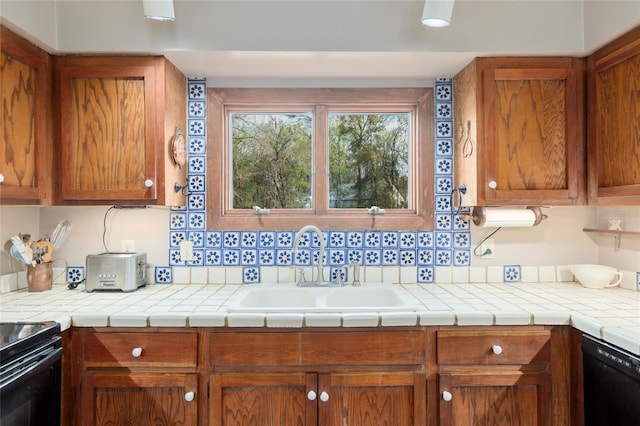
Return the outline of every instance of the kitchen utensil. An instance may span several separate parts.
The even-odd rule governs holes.
[[[580,264],[576,265],[569,265],[569,269],[573,274],[578,282],[582,284],[585,288],[599,289],[618,286],[622,279],[623,273],[613,268],[608,266],[593,264]],[[613,280],[617,274],[617,280]]]
[[[68,235],[72,228],[72,224],[65,220],[59,223],[55,228],[51,234],[50,240],[53,244],[55,249],[60,248],[65,241]]]
[[[26,251],[25,246],[20,236],[12,236],[11,240],[13,244],[11,248],[11,254],[16,258],[22,261],[26,264],[31,264],[33,259],[27,255]]]
[[[54,248],[54,244],[52,242],[42,239],[44,240],[40,240],[33,245],[33,253],[34,259],[38,263],[47,263],[52,261],[52,256]]]

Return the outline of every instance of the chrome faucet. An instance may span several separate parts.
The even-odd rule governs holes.
[[[294,260],[299,247],[302,235],[307,232],[311,232],[315,233],[318,239],[320,247],[320,252],[319,252],[317,269],[318,271],[316,281],[313,280],[313,273],[311,281],[305,281],[302,279],[298,281],[298,286],[314,286],[327,285],[331,284],[324,280],[323,265],[324,251],[325,247],[324,238],[321,231],[318,227],[311,225],[307,225],[299,230],[294,241],[292,249],[294,256]]]

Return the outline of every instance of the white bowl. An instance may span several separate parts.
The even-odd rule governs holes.
[[[578,282],[587,288],[599,289],[618,286],[622,279],[622,272],[618,271],[614,268],[608,266],[593,264],[580,264],[576,265],[569,265],[569,269],[572,273]]]

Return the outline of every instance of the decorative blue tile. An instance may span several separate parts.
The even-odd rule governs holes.
[[[452,85],[450,84],[437,84],[435,90],[436,100],[451,100],[452,98]]]
[[[363,265],[374,266],[381,265],[381,250],[373,249],[367,249],[365,250],[364,251],[364,260]]]
[[[364,237],[364,233],[361,231],[351,231],[347,232],[346,242],[346,246],[350,248],[361,248],[363,247]]]
[[[298,242],[298,247],[301,248],[308,248],[312,247],[312,235],[309,231],[300,235],[296,235],[296,238]]]
[[[246,266],[253,265],[257,265],[258,261],[258,257],[257,250],[253,249],[242,249],[241,252],[241,264]]]
[[[204,238],[205,232],[203,231],[191,231],[193,232],[189,232],[188,237],[189,239],[192,243],[194,248],[203,248],[205,243],[205,236]]]
[[[345,247],[346,243],[346,236],[345,232],[341,232],[334,231],[330,232],[329,233],[328,247],[333,248],[340,248]]]
[[[189,180],[188,188],[190,192],[204,192],[205,190],[205,176],[203,175],[192,175],[194,176],[189,176],[188,180]]]
[[[407,249],[416,248],[417,242],[416,232],[404,231],[399,232],[399,247],[403,249]]]
[[[432,266],[421,266],[417,268],[417,282],[420,283],[433,283],[435,274],[434,273],[434,267]]]
[[[241,240],[240,243],[241,247],[246,248],[256,248],[258,244],[258,235],[256,231],[243,231],[240,236]]]
[[[516,282],[520,281],[521,277],[521,269],[520,265],[504,265],[503,269],[504,271],[504,282]]]
[[[169,234],[169,246],[172,248],[178,248],[181,242],[187,239],[187,233],[184,231],[171,231]]]
[[[382,248],[392,248],[398,247],[398,233],[394,231],[383,231],[382,234],[381,244]]]
[[[452,181],[452,177],[436,177],[435,182],[435,190],[436,194],[450,194],[453,187]]]
[[[281,266],[289,266],[293,265],[293,255],[291,251],[292,250],[286,250],[282,249],[280,250],[276,250],[276,265]]]
[[[202,249],[194,249],[193,252],[193,259],[190,261],[185,262],[186,265],[191,266],[204,266],[204,259],[205,251]]]
[[[206,139],[199,137],[188,137],[188,155],[206,154]]]
[[[341,266],[346,264],[347,263],[345,250],[339,249],[330,249],[328,254],[329,258],[329,265],[336,266]]]
[[[221,248],[222,246],[222,231],[207,231],[206,234],[206,244],[205,242],[206,247],[217,248]]]
[[[470,248],[471,246],[471,237],[469,232],[454,232],[453,235],[453,242],[454,248]]]
[[[173,230],[176,229],[187,229],[187,213],[183,213],[181,212],[179,213],[170,213],[170,218],[169,229]]]
[[[453,265],[456,266],[470,266],[470,262],[471,258],[469,250],[460,250],[456,249],[453,253]]]
[[[199,101],[189,101],[188,104],[188,116],[191,118],[200,118],[205,116],[205,111],[206,109],[205,102]]]
[[[312,254],[311,256],[311,251],[308,249],[299,249],[295,254],[294,264],[298,266],[308,266],[312,264],[311,262]]]
[[[218,249],[206,249],[205,252],[205,265],[210,266],[221,266],[222,264],[222,250]]]
[[[382,265],[389,266],[399,265],[398,264],[398,251],[395,249],[384,249],[381,251],[382,257]]]
[[[259,265],[264,266],[272,266],[276,264],[276,254],[275,250],[269,249],[262,249],[258,251],[259,255]]]
[[[640,272],[636,272],[636,290],[640,290]]]
[[[434,265],[434,250],[432,249],[419,249],[417,252],[417,264],[420,266],[429,266]]]
[[[172,281],[172,268],[169,266],[156,266],[155,268],[154,277],[155,283],[160,284],[170,284]]]
[[[439,195],[435,197],[435,211],[438,212],[444,212],[451,213],[450,196],[440,195]]]
[[[258,248],[276,248],[276,233],[273,231],[260,231],[258,235]]]
[[[190,175],[197,174],[204,174],[206,171],[206,163],[205,156],[201,155],[194,155],[189,157],[188,164],[188,172]]]
[[[195,193],[188,196],[188,203],[189,211],[196,211],[205,210],[206,205],[205,200],[205,194],[199,193]]]
[[[465,219],[462,215],[456,215],[458,216],[454,216],[454,220],[453,224],[454,226],[454,230],[470,230],[470,221]]]
[[[440,213],[435,215],[435,227],[437,231],[444,230],[451,230],[452,228],[452,215],[450,214]]]
[[[200,99],[206,99],[206,83],[198,83],[192,82],[191,78],[188,84],[188,95],[189,99],[199,100]]]
[[[419,231],[417,234],[417,247],[422,248],[433,248],[434,246],[434,237],[433,232],[429,231]]]
[[[179,249],[170,249],[169,252],[169,264],[172,266],[180,266],[184,265],[184,263],[181,258]]]
[[[451,232],[436,232],[435,241],[435,246],[438,248],[452,248],[453,245],[452,234]]]
[[[453,154],[453,144],[451,139],[438,139],[436,142],[436,156],[452,156]]]
[[[364,247],[367,248],[379,248],[381,244],[381,240],[380,233],[379,231],[365,231],[364,236]]]
[[[343,281],[343,282],[347,280],[346,272],[344,267],[331,267],[330,270],[330,280],[334,281],[336,280],[339,275]]]
[[[293,247],[294,237],[294,233],[290,231],[284,231],[280,232],[276,232],[276,247],[279,248],[291,248]]]
[[[206,214],[203,212],[189,212],[188,215],[188,229],[200,229],[204,230],[206,221]]]
[[[204,136],[205,134],[205,120],[201,119],[188,119],[188,135],[191,136]]]
[[[223,248],[239,248],[241,244],[240,233],[239,231],[223,231]]]
[[[436,252],[436,256],[435,260],[436,266],[451,266],[452,264],[452,250],[448,249],[437,249]]]
[[[246,284],[252,284],[259,283],[260,281],[260,269],[257,267],[246,267],[244,268],[243,269],[243,283]]]
[[[415,266],[416,264],[416,251],[414,250],[400,250],[399,259],[399,265],[402,266]]]
[[[222,254],[223,256],[223,266],[239,266],[241,262],[240,251],[239,249],[225,249]]]
[[[449,138],[453,136],[453,127],[450,121],[436,121],[436,136],[440,138]]]
[[[444,102],[440,103],[441,102],[436,102],[436,108],[435,110],[437,119],[438,118],[451,118],[452,116],[452,107],[451,103]]]
[[[68,266],[66,272],[66,282],[74,284],[82,282],[85,278],[85,266]]]
[[[451,175],[453,171],[453,159],[449,158],[436,158],[435,163],[436,161],[436,173],[440,175]]]
[[[440,85],[440,84],[449,82],[449,84],[452,80],[451,77],[436,77],[435,81],[436,83],[436,84]]]
[[[355,262],[362,266],[363,263],[364,256],[363,254],[363,250],[361,249],[350,249],[348,250],[347,251],[347,259],[348,263]]]

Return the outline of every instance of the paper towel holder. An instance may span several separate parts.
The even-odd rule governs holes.
[[[488,207],[478,206],[474,206],[472,210],[471,218],[475,226],[481,227],[486,225],[487,217],[490,210],[494,208]],[[534,216],[533,223],[525,226],[536,226],[544,220],[548,218],[548,216],[542,213],[541,207],[531,206],[527,206],[524,210],[530,211]],[[525,225],[510,224],[502,224],[499,226],[512,226],[516,227]],[[495,209],[500,209],[496,206]]]

